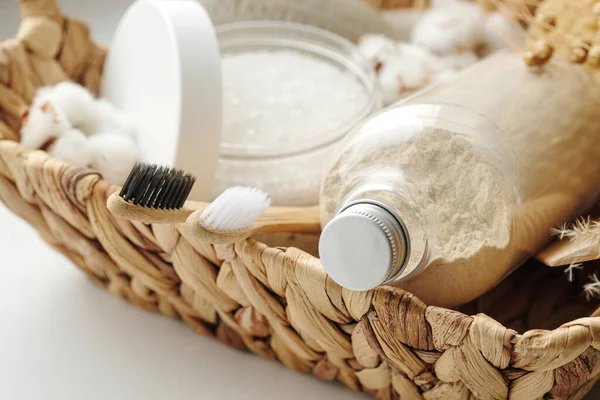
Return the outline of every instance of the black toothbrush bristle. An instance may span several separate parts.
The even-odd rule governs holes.
[[[190,176],[185,176],[184,179],[182,188],[176,201],[175,202],[176,207],[178,208],[182,207],[190,192],[191,188],[191,184],[193,184],[193,182]]]
[[[170,167],[138,162],[134,165],[121,190],[119,196],[124,200],[133,204],[147,208],[166,209],[180,209],[184,204],[188,197],[195,182],[195,177],[181,170]]]

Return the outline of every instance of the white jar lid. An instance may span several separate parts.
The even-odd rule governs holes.
[[[373,289],[393,279],[400,273],[407,254],[408,238],[401,224],[394,215],[381,206],[369,203],[357,203],[343,210],[326,225],[321,235],[319,243],[319,254],[324,268],[330,277],[341,286],[351,290],[362,291]]]
[[[222,121],[221,64],[219,47],[213,24],[201,5],[191,0],[139,0],[130,7],[121,20],[115,33],[104,68],[100,94],[135,119],[138,130],[138,140],[144,161],[175,166],[194,174],[198,179],[189,198],[196,200],[210,200],[219,153]]]

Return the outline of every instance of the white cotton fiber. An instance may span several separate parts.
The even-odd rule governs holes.
[[[93,135],[107,133],[122,134],[135,140],[136,134],[135,122],[127,115],[105,99],[99,99],[93,103],[92,111],[89,116],[82,126],[85,131],[88,135]]]
[[[446,7],[450,5],[456,4],[456,3],[464,0],[431,0],[430,3],[430,9]]]
[[[88,140],[88,145],[91,155],[91,166],[99,172],[107,181],[118,185],[123,184],[129,173],[138,159],[139,154],[138,149],[134,141],[129,137],[119,133],[105,133],[92,136]]]
[[[42,147],[53,157],[74,166],[81,167],[91,166],[99,171],[105,179],[114,184],[123,184],[138,157],[138,150],[135,140],[135,126],[132,120],[124,113],[105,100],[96,100],[88,90],[81,86],[71,82],[64,82],[52,87],[43,87],[38,89],[32,105],[23,117],[23,125],[21,131],[21,143],[36,150]]]
[[[440,57],[441,66],[442,65],[444,70],[452,70],[457,71],[462,70],[476,63],[479,59],[475,53],[471,52],[465,52],[467,53],[452,54]]]
[[[379,74],[379,80],[382,88],[385,105],[389,105],[398,101],[408,94],[425,87],[429,82],[430,75],[425,67],[420,63],[415,61],[413,62],[400,58],[396,58],[387,61],[382,67]]]
[[[407,95],[423,88],[427,86],[431,80],[432,76],[444,70],[445,68],[440,58],[426,49],[407,43],[399,43],[397,46],[397,52],[395,56],[386,60],[381,66],[378,77],[383,91],[384,101],[385,105],[393,104]]]
[[[53,92],[54,88],[53,86],[45,86],[37,89],[33,102],[34,103],[35,103],[48,98],[49,94]]]
[[[48,149],[48,153],[53,157],[77,167],[87,167],[92,159],[88,148],[87,137],[78,129],[72,128],[61,135],[52,146]]]
[[[358,42],[358,47],[362,54],[371,62],[376,65],[384,60],[394,56],[398,52],[397,44],[395,41],[384,35],[376,34],[366,34],[361,37]]]
[[[52,100],[45,98],[37,98],[28,111],[24,119],[21,131],[21,143],[25,146],[35,149],[38,149],[46,143],[49,139],[58,137],[67,131],[71,129],[71,125],[63,112]]]
[[[427,69],[437,70],[444,67],[440,63],[440,59],[438,56],[427,49],[410,43],[398,43],[398,53],[401,58],[407,62],[413,62],[418,63]]]
[[[412,34],[412,42],[441,55],[473,51],[484,42],[484,29],[485,17],[479,5],[465,2],[457,2],[427,11],[414,28]]]
[[[88,117],[95,98],[85,87],[69,81],[58,83],[50,92],[44,94],[44,96],[49,96],[65,114],[73,126],[79,127]]]

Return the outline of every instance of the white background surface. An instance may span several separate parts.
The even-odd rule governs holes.
[[[218,399],[356,400],[368,398],[336,384],[327,383],[288,370],[279,364],[231,349],[211,339],[198,336],[183,324],[160,315],[143,311],[107,294],[94,286],[66,259],[50,250],[29,226],[11,214],[0,203],[0,366],[0,399],[5,400],[101,400]],[[107,43],[120,17],[131,0],[61,0],[64,12],[82,18],[91,24],[93,37]],[[0,40],[14,36],[19,20],[16,0],[0,0]],[[587,399],[600,399],[600,390]]]
[[[277,399],[296,400],[368,399],[338,384],[327,383],[286,369],[278,363],[261,359],[253,355],[231,349],[214,340],[197,335],[181,322],[141,310],[107,294],[93,285],[66,259],[50,250],[30,227],[13,215],[0,204],[0,365],[0,400],[87,400],[238,399]],[[130,0],[62,0],[63,11],[91,22],[94,37],[106,42]],[[0,0],[0,38],[14,37],[19,19],[16,1]]]

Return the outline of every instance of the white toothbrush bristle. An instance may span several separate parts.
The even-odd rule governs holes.
[[[269,196],[264,192],[255,188],[239,186],[235,186],[226,190],[211,203],[201,214],[199,218],[201,225],[212,231],[223,232],[233,232],[247,229],[264,213],[271,203]]]

